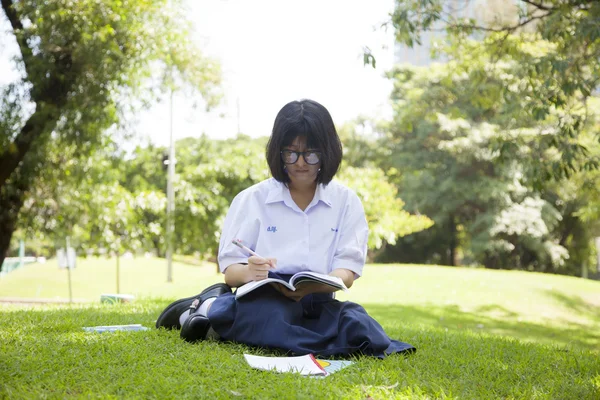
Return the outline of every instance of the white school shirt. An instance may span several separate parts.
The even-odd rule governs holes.
[[[245,245],[263,257],[277,259],[275,272],[286,274],[293,274],[300,271],[312,271],[327,274],[337,268],[343,268],[353,271],[356,277],[361,276],[367,253],[368,227],[361,201],[352,190],[336,182],[331,182],[326,186],[319,184],[312,201],[303,212],[295,203],[287,186],[271,177],[241,192],[234,199],[226,216],[220,240],[218,259],[220,269],[223,274],[228,266],[237,263],[246,263],[250,255],[230,242],[239,239]]]

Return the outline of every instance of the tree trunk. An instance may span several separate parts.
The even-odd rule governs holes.
[[[29,186],[27,178],[21,175],[21,171],[17,171],[6,184],[0,186],[0,270],[1,270],[3,262],[7,255],[10,245],[11,239],[16,228],[19,212],[24,204],[25,192]]]
[[[449,233],[450,237],[449,250],[449,265],[456,266],[456,256],[457,240],[457,236],[455,220],[453,215],[450,215],[449,222]]]
[[[586,263],[582,263],[581,268],[581,277],[584,279],[588,279],[588,270],[587,265]]]
[[[14,232],[14,221],[4,222],[10,220],[10,210],[5,210],[4,208],[0,208],[0,221],[4,221],[0,224],[0,271],[2,270],[2,266],[7,254],[10,244],[13,232]]]

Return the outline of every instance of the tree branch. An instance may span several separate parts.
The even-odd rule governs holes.
[[[19,16],[14,8],[14,4],[12,0],[0,0],[3,9],[10,23],[21,51],[22,58],[25,65],[25,69],[27,73],[28,61],[33,55],[31,50],[27,44],[26,39],[19,33],[24,31],[24,27],[19,17]]]
[[[31,148],[33,141],[42,133],[44,123],[40,120],[44,118],[39,115],[39,112],[35,112],[29,119],[19,133],[14,142],[0,153],[0,187],[2,187],[8,180],[11,175],[17,168],[25,156],[25,155]]]
[[[65,102],[70,82],[65,83],[63,79],[59,79],[59,74],[70,70],[72,65],[70,53],[66,53],[61,55],[57,55],[55,65],[59,72],[50,72],[50,76],[44,81],[34,83],[29,76],[30,83],[35,85],[37,95],[32,94],[32,101],[36,103],[36,111],[27,121],[12,143],[4,149],[0,150],[0,188],[6,183],[13,172],[17,169],[36,139],[48,128],[52,128],[58,119],[58,111]],[[19,46],[26,73],[30,75],[29,67],[34,60],[34,56],[31,49],[28,45],[24,33],[24,27],[14,6],[13,0],[0,0],[3,9],[10,23]]]
[[[30,147],[33,140],[37,133],[32,123],[35,118],[35,113],[27,122],[13,143],[0,153],[0,187],[4,185],[17,167]],[[21,51],[26,71],[27,65],[26,55],[32,55],[31,51],[23,37],[20,33],[24,28],[14,7],[13,0],[0,0],[3,9],[10,23]]]
[[[554,11],[550,11],[542,15],[533,16],[515,25],[506,27],[498,28],[490,28],[482,26],[477,25],[457,24],[453,26],[464,28],[467,29],[471,29],[484,31],[491,32],[512,32],[520,28],[521,28],[535,20],[544,18],[552,14]],[[451,25],[450,21],[446,21],[446,23]]]
[[[543,4],[534,2],[535,1],[527,0],[520,0],[522,1],[537,8],[538,9],[546,11],[552,11],[556,9],[553,7],[544,6]]]
[[[17,14],[13,7],[13,3],[12,0],[1,0],[1,4],[4,11],[12,26],[13,30],[23,30],[23,25],[19,19]]]

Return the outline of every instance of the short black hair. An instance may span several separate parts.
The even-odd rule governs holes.
[[[266,157],[272,176],[278,181],[286,184],[291,181],[284,169],[284,165],[280,153],[284,147],[289,145],[298,137],[305,137],[307,148],[319,150],[322,154],[320,171],[317,176],[317,182],[326,185],[332,180],[339,168],[343,156],[342,145],[330,114],[324,106],[313,100],[304,99],[299,101],[293,101],[287,104],[280,110],[275,119],[273,129],[266,148]]]

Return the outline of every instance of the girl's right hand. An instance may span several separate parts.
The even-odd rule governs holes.
[[[276,259],[272,258],[263,258],[255,256],[248,257],[248,267],[249,277],[251,281],[259,281],[268,278],[268,273],[271,269],[275,269],[276,265]]]

